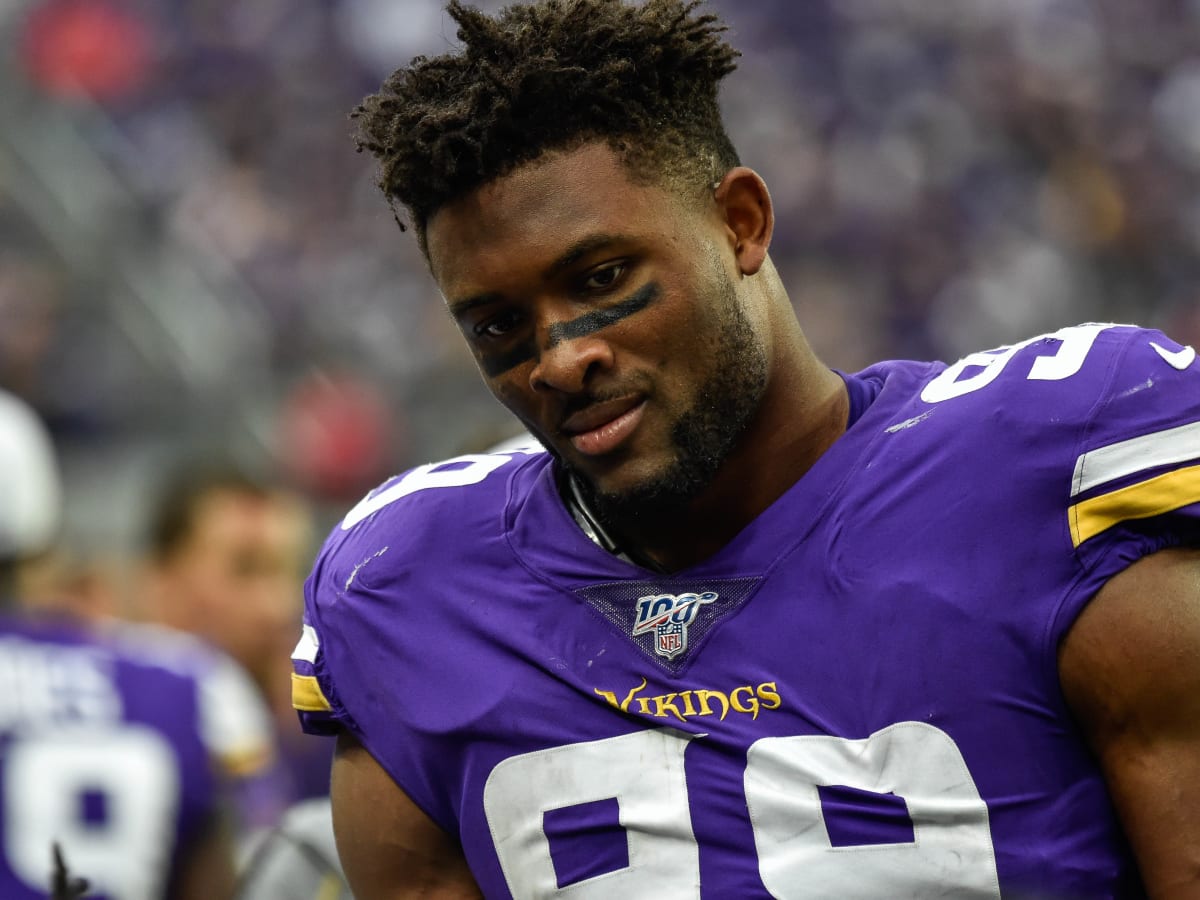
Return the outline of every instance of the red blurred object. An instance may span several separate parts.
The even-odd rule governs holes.
[[[352,375],[320,373],[305,379],[295,387],[284,402],[279,423],[280,455],[285,466],[304,488],[327,499],[340,500],[356,497],[380,481],[392,459],[393,416],[381,393],[372,385]]]
[[[110,0],[46,0],[34,8],[25,21],[20,40],[23,61],[30,80],[49,93],[64,98],[87,97],[100,101],[114,100],[135,92],[147,82],[151,67],[151,37],[148,26],[133,12]]]

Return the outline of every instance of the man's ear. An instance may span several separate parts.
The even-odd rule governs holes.
[[[745,275],[753,275],[758,272],[766,258],[773,232],[774,218],[772,202],[765,182],[754,170],[740,165],[728,171],[716,187],[714,197],[725,223],[729,238],[733,245],[740,271]]]

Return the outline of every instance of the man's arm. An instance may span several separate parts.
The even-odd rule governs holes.
[[[339,855],[350,886],[357,900],[463,900],[483,897],[471,876],[460,846],[421,811],[362,746],[344,732],[338,738],[332,769],[331,790],[334,828]]]
[[[1146,557],[1109,581],[1083,611],[1059,649],[1059,670],[1064,693],[1101,763],[1116,808],[1134,850],[1148,891],[1159,900],[1200,897],[1200,550],[1168,550]]]

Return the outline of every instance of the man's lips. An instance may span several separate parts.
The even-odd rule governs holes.
[[[566,417],[562,422],[561,431],[570,436],[581,434],[598,428],[620,417],[643,401],[639,395],[629,395],[623,397],[592,403]]]
[[[644,410],[644,398],[638,394],[593,404],[567,417],[560,428],[578,452],[587,455],[598,455],[610,452],[623,443],[636,428]]]

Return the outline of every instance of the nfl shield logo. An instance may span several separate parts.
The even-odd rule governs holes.
[[[637,616],[632,632],[635,637],[653,631],[655,653],[670,660],[686,651],[688,644],[688,627],[694,620],[701,606],[717,600],[718,594],[714,592],[706,592],[701,594],[687,593],[679,595],[657,594],[639,598],[637,602]]]
[[[656,652],[668,658],[672,658],[684,649],[684,635],[683,626],[665,625],[656,629]]]

